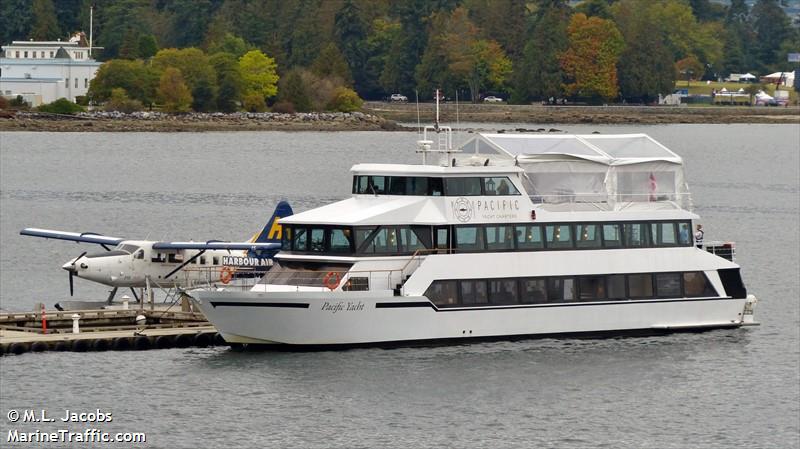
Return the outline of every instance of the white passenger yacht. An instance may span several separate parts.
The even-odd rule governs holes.
[[[417,151],[422,154],[422,165],[360,164],[352,167],[352,197],[283,219],[282,248],[271,271],[251,291],[216,290],[192,292],[200,308],[229,343],[324,347],[371,345],[383,346],[463,342],[473,339],[499,339],[564,335],[649,334],[675,331],[732,328],[753,324],[754,296],[748,295],[731,251],[726,259],[695,245],[692,232],[699,217],[692,211],[681,158],[646,135],[478,134],[454,151],[449,128],[427,128]]]

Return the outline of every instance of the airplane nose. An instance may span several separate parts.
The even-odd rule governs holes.
[[[63,269],[70,272],[76,272],[76,268],[74,264],[74,260],[73,260],[66,263],[62,266],[62,270]]]

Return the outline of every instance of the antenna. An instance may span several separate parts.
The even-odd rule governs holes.
[[[460,132],[459,108],[458,95],[458,88],[456,88],[455,92],[456,112],[456,121],[457,123],[456,132]]]
[[[435,102],[436,108],[435,125],[435,129],[438,134],[439,131],[439,123],[440,119],[439,110],[439,89],[435,89]]]
[[[93,14],[94,4],[93,4],[91,5],[90,6],[90,23],[89,44],[89,48],[88,53],[90,58],[92,57],[93,35]]]
[[[418,124],[418,135],[422,134],[421,133],[421,128],[420,111],[419,104],[418,91],[416,88],[415,90],[416,108]]]

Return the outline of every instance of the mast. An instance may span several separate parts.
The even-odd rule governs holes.
[[[89,48],[88,53],[90,58],[92,57],[93,35],[93,12],[94,4],[90,5],[90,23],[89,44]]]

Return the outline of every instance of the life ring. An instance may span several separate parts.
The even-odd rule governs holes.
[[[337,288],[341,280],[340,275],[336,272],[330,271],[324,276],[323,281],[324,285],[331,290],[333,290]]]
[[[234,271],[231,267],[227,266],[223,266],[220,272],[220,282],[224,284],[228,284],[232,279],[233,277]]]

